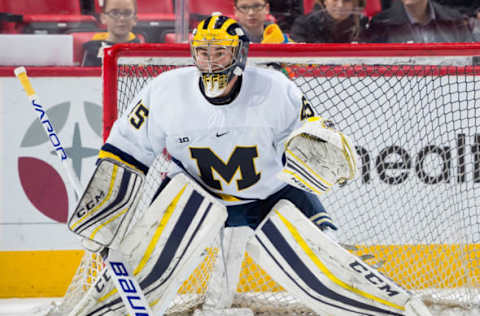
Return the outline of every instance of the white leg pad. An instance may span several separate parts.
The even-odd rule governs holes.
[[[235,293],[237,288],[248,239],[253,236],[253,230],[249,227],[230,227],[225,229],[223,234],[221,234],[219,244],[219,250],[208,286],[205,302],[203,305],[203,310],[221,310],[228,309],[232,305]]]
[[[346,250],[322,232],[291,203],[285,200],[281,200],[275,206],[267,217],[255,231],[255,237],[251,239],[247,248],[248,253],[261,266],[266,270],[269,275],[298,300],[315,311],[339,316],[348,315],[405,315],[407,303],[412,301],[411,294]]]
[[[156,316],[163,315],[173,300],[180,286],[202,260],[205,248],[212,243],[217,234],[224,225],[227,215],[226,208],[212,197],[197,184],[182,173],[173,178],[143,215],[129,231],[119,248],[132,272],[137,279],[152,309]],[[125,315],[125,309],[121,300],[113,286],[113,282],[100,279],[101,284],[92,287],[89,295],[94,298],[94,304],[89,307],[84,315],[106,315],[107,311],[112,315]]]

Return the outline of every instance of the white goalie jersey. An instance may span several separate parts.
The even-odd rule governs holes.
[[[282,188],[285,184],[274,176],[282,170],[284,163],[284,142],[290,133],[302,125],[302,120],[313,115],[313,110],[296,85],[280,72],[266,69],[247,67],[244,73],[242,84],[239,94],[231,103],[224,105],[214,105],[208,102],[200,91],[198,70],[194,66],[165,72],[151,81],[133,101],[123,117],[116,122],[107,141],[107,145],[103,147],[99,157],[113,155],[129,163],[138,164],[148,168],[165,147],[175,163],[169,174],[170,178],[182,169],[223,200],[226,205],[245,203],[257,199],[263,199]]]

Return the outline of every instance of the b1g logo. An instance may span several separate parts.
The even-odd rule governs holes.
[[[417,153],[413,154],[406,149],[398,145],[394,145],[388,146],[380,150],[379,154],[375,158],[366,148],[359,146],[355,147],[360,158],[361,182],[367,184],[371,182],[372,164],[382,182],[393,185],[401,184],[407,180],[412,175],[417,177],[421,181],[426,184],[450,183],[456,180],[457,183],[464,183],[471,180],[475,183],[480,183],[480,134],[475,134],[471,139],[470,143],[467,143],[468,137],[464,134],[458,134],[456,138],[456,146],[450,146],[428,145],[420,149]],[[427,159],[437,160],[437,164],[426,164]]]
[[[73,169],[79,179],[82,171],[82,160],[97,155],[99,149],[83,146],[81,136],[81,129],[85,131],[86,125],[101,139],[102,132],[101,128],[102,110],[99,105],[88,102],[83,102],[83,109],[88,122],[81,127],[77,121],[74,125],[73,137],[66,137],[61,135],[65,128],[70,115],[71,102],[64,102],[51,107],[47,110],[39,105],[35,106],[37,111],[45,111],[51,121],[45,122],[40,122],[35,115],[31,114],[31,122],[19,146],[26,152],[30,149],[34,152],[34,156],[28,155],[22,155],[18,157],[18,171],[20,182],[25,194],[36,209],[49,218],[58,222],[66,223],[68,218],[69,203],[67,186],[58,171],[61,167],[61,162],[58,158],[56,151],[52,149],[50,142],[53,136],[52,144],[60,138],[63,146],[61,150],[72,159]],[[55,129],[57,134],[46,135],[42,124],[51,124]],[[55,156],[53,164],[48,163],[44,158],[48,155]]]

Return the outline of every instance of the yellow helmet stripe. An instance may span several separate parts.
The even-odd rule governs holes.
[[[227,32],[228,28],[233,24],[237,23],[236,21],[230,18],[226,20],[223,24],[221,28],[223,31]]]

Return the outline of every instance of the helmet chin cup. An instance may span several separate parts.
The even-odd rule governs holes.
[[[213,99],[222,96],[223,93],[225,92],[226,88],[221,89],[214,87],[210,88],[209,86],[209,88],[205,88],[205,94],[208,98]]]
[[[202,76],[202,82],[204,87],[204,91],[207,97],[211,98],[215,98],[221,96],[225,91],[227,87],[230,80],[229,75],[230,71],[226,70],[226,71],[218,73],[202,73],[201,78]]]

